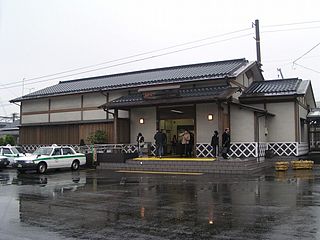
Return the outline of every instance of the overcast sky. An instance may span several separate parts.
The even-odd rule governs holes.
[[[320,46],[316,45],[320,43],[320,0],[299,1],[293,0],[258,1],[254,0],[225,0],[221,1],[209,0],[163,0],[159,1],[145,0],[29,0],[0,0],[0,116],[9,116],[14,112],[19,113],[19,107],[7,101],[58,83],[60,81],[121,72],[213,61],[242,58],[252,61],[256,60],[256,55],[253,23],[256,19],[260,19],[261,43],[261,54],[265,80],[279,78],[280,67],[285,78],[296,77],[306,80],[311,80],[316,100],[320,100]],[[44,78],[40,77],[76,69],[82,69]],[[90,72],[71,76],[73,74],[86,71]],[[153,53],[126,58],[148,52]],[[99,71],[90,71],[99,68]],[[111,62],[118,59],[123,60]],[[297,59],[296,64],[292,63]],[[67,76],[63,78],[56,77]]]

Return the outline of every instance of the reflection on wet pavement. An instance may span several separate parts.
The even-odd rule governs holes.
[[[83,170],[78,172],[53,172],[45,175],[31,174],[17,175],[13,170],[0,172],[0,235],[5,234],[13,239],[18,236],[27,237],[22,239],[40,239],[44,236],[49,239],[207,239],[320,239],[318,227],[320,222],[320,174],[316,170],[312,171],[268,172],[261,176],[222,176],[210,174],[198,176],[117,173],[110,171]],[[27,226],[29,236],[23,235]]]

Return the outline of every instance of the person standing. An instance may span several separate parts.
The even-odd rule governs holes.
[[[143,153],[144,144],[145,144],[143,135],[141,134],[143,133],[138,133],[137,138],[137,142],[139,157],[142,157]]]
[[[174,135],[171,142],[172,144],[172,154],[175,155],[177,151],[177,139],[176,135]]]
[[[160,159],[163,155],[163,147],[165,139],[164,135],[158,128],[156,131],[156,135],[155,133],[154,137],[156,148],[156,156],[160,157]]]
[[[224,159],[228,159],[228,155],[227,155],[230,149],[230,143],[231,141],[230,136],[230,132],[229,128],[226,128],[223,134],[222,135],[222,154],[221,154]]]
[[[219,153],[218,151],[217,153],[217,148],[219,152],[219,140],[218,131],[215,130],[211,140],[212,151],[213,157],[217,157]]]
[[[181,142],[184,150],[182,151],[184,151],[184,155],[187,156],[189,155],[189,151],[188,146],[189,148],[190,135],[187,129],[186,128],[182,134],[181,133],[182,138],[182,141]]]

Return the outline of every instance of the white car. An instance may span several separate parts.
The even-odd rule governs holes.
[[[7,157],[1,156],[0,157],[0,169],[7,167],[9,164],[10,163]]]
[[[85,154],[77,153],[72,147],[66,146],[61,146],[53,145],[51,146],[38,148],[33,154],[29,156],[21,157],[14,159],[13,167],[17,168],[18,172],[24,172],[27,170],[37,170],[38,173],[46,173],[47,169],[70,168],[73,170],[78,170],[80,166],[86,164],[86,159]]]
[[[26,154],[20,152],[15,146],[10,146],[12,145],[8,144],[5,146],[0,146],[0,154],[1,156],[5,156],[10,161],[10,165],[12,165],[15,158],[22,157],[22,156],[26,156]]]

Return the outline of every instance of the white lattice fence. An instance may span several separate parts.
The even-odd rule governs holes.
[[[210,144],[206,143],[197,143],[196,146],[196,157],[213,157],[212,150],[212,146]]]
[[[259,143],[259,155],[260,157],[264,157],[265,155],[265,151],[268,150],[268,144],[265,142],[261,142],[263,143]]]
[[[257,157],[258,155],[257,146],[258,146],[256,142],[234,142],[231,144],[230,151],[232,153],[228,154],[233,157]]]
[[[255,142],[233,142],[231,145],[229,154],[228,155],[232,157],[257,157],[257,143]],[[212,152],[212,147],[210,144],[206,143],[199,143],[197,144],[196,145],[196,156],[199,157],[213,157]],[[266,148],[266,144],[264,143],[265,144],[260,144],[260,156],[264,156],[264,153]]]
[[[276,156],[298,156],[298,143],[296,142],[269,142],[268,145],[268,150],[272,150]]]

